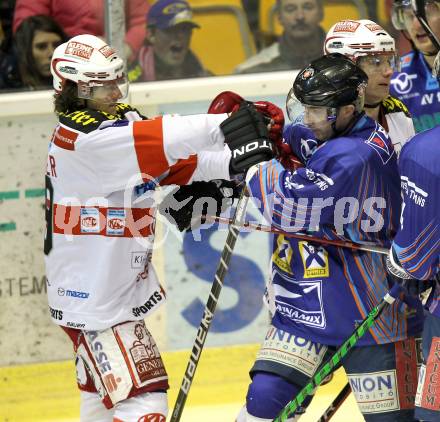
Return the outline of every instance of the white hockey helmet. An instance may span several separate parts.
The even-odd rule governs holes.
[[[398,70],[399,61],[396,53],[395,40],[379,25],[371,20],[364,19],[360,20],[346,20],[340,21],[333,25],[328,32],[324,44],[324,54],[335,53],[341,53],[356,62],[359,57],[370,55],[388,54],[392,53],[394,57],[394,67]]]
[[[53,76],[53,84],[54,88],[57,92],[61,91],[66,80],[69,80],[78,84],[78,94],[79,98],[94,99],[94,87],[117,86],[121,94],[120,98],[127,96],[128,84],[125,73],[124,61],[117,54],[115,50],[104,41],[96,36],[86,34],[76,36],[56,48],[53,54],[51,62],[51,72]]]

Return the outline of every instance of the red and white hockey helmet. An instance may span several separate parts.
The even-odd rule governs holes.
[[[346,20],[340,21],[333,25],[327,33],[324,45],[324,54],[335,53],[341,53],[356,62],[359,57],[368,55],[391,54],[395,57],[394,66],[397,67],[399,62],[396,52],[395,41],[380,25],[370,20],[363,19],[361,20]]]
[[[66,80],[72,81],[78,84],[78,97],[93,100],[96,88],[107,87],[117,87],[120,92],[120,98],[127,96],[128,85],[125,73],[124,61],[119,57],[114,49],[101,39],[95,36],[86,34],[76,36],[56,48],[53,54],[51,62],[51,72],[53,76],[53,84],[54,88],[57,92],[61,91]]]

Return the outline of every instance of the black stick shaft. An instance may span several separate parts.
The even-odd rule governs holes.
[[[348,382],[346,384],[337,396],[327,408],[317,422],[328,422],[334,415],[341,406],[345,400],[350,394],[351,392],[351,388]]]
[[[235,244],[239,234],[239,227],[242,223],[245,216],[247,201],[246,189],[243,189],[236,208],[232,222],[228,230],[228,234],[215,275],[214,280],[199,328],[198,328],[196,337],[175,404],[170,420],[170,422],[179,422],[184,408],[195,373],[214,314],[223,284],[224,278],[226,274]]]

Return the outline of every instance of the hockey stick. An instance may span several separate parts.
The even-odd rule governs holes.
[[[351,392],[351,388],[348,382],[346,384],[337,396],[327,408],[320,418],[319,418],[317,422],[328,422],[334,415],[341,406],[345,400],[350,394]]]
[[[354,346],[361,337],[365,334],[382,312],[384,308],[395,301],[399,294],[403,289],[401,285],[395,284],[390,290],[374,308],[370,312],[367,316],[351,335],[315,374],[309,382],[297,395],[294,399],[290,401],[272,422],[286,422],[289,416],[293,414],[296,410],[304,401],[308,395],[312,394],[313,390],[320,385],[323,380],[328,376]]]
[[[231,224],[229,227],[227,237],[216,272],[208,300],[205,307],[202,319],[200,323],[181,385],[174,407],[170,420],[170,422],[176,422],[180,421],[183,410],[195,373],[213,317],[217,304],[218,300],[236,241],[239,234],[239,228],[244,220],[248,198],[245,187],[241,193]]]
[[[360,244],[348,241],[327,239],[316,237],[306,234],[301,234],[282,231],[269,226],[247,222],[235,227],[242,228],[249,228],[258,231],[284,235],[285,237],[289,237],[335,246],[370,252],[378,253],[388,255],[389,251],[388,249],[372,245]],[[213,222],[217,222],[225,224],[232,224],[233,220],[222,217],[206,216],[206,221]]]

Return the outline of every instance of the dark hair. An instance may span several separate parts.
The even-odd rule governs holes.
[[[48,85],[47,79],[36,71],[36,64],[33,56],[32,47],[34,36],[37,31],[54,33],[60,36],[62,42],[67,41],[67,37],[62,28],[51,17],[44,15],[35,15],[27,18],[20,24],[14,36],[14,43],[18,59],[19,70],[23,85],[34,88]]]
[[[72,112],[86,108],[86,100],[78,97],[78,86],[74,81],[66,80],[63,85],[61,92],[54,94],[54,104],[55,112],[67,114]]]

